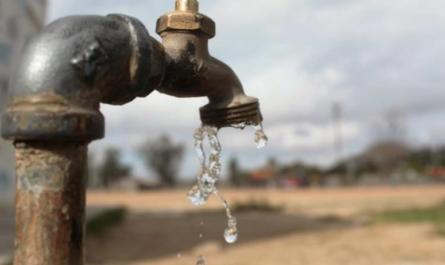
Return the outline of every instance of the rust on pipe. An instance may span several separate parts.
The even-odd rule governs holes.
[[[86,169],[87,143],[77,142],[42,142],[27,142],[15,143],[17,164],[16,215],[16,235],[14,265],[84,265],[84,243],[85,197],[85,192],[87,173]]]

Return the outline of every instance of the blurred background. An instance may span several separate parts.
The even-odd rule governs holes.
[[[156,93],[121,107],[103,105],[101,109],[106,118],[106,139],[90,144],[87,243],[87,264],[194,264],[198,255],[206,255],[209,264],[445,264],[445,88],[445,34],[444,1],[329,0],[201,0],[199,9],[217,22],[217,37],[210,42],[211,53],[231,66],[240,77],[247,93],[260,99],[266,133],[271,140],[265,149],[256,149],[253,129],[224,129],[220,131],[223,170],[219,185],[239,222],[239,241],[234,245],[226,244],[222,236],[226,221],[220,202],[214,197],[201,209],[193,209],[185,194],[195,181],[200,166],[193,148],[193,132],[200,124],[198,108],[206,104],[208,99],[179,99]],[[0,112],[5,111],[8,98],[8,80],[24,44],[45,25],[61,17],[77,14],[98,14],[121,13],[140,18],[154,38],[160,39],[154,31],[157,17],[174,9],[174,0],[0,0]],[[14,190],[14,158],[12,144],[0,140],[0,264],[9,262],[13,250],[14,228],[13,194]],[[170,159],[154,159],[161,153]]]

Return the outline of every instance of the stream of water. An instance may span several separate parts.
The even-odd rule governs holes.
[[[189,191],[187,195],[189,199],[196,208],[206,203],[209,197],[214,194],[218,197],[226,211],[226,214],[228,218],[228,226],[224,232],[224,237],[227,243],[234,243],[238,240],[237,220],[231,213],[228,202],[224,199],[215,185],[218,180],[221,173],[222,166],[220,162],[222,148],[218,138],[218,128],[210,126],[202,125],[195,130],[194,136],[195,142],[194,146],[201,166],[197,182]],[[254,141],[259,149],[265,147],[268,141],[267,137],[263,130],[262,123],[255,126],[251,126],[255,129]],[[210,145],[210,153],[208,165],[206,162],[207,158],[205,153],[203,144],[206,136]],[[205,265],[205,257],[201,256],[197,260],[197,265]],[[232,125],[233,128],[243,129],[247,126],[244,124]]]

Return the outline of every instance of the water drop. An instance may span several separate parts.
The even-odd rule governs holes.
[[[212,185],[212,189],[211,187],[212,193],[214,189],[214,185],[217,181],[217,178],[214,178],[216,177],[210,174],[208,173],[210,172],[204,172],[206,173],[202,174],[201,178],[201,182],[208,183],[210,185]]]
[[[241,124],[235,124],[230,126],[237,129],[239,129],[244,130],[246,126],[246,124],[244,123],[239,123]]]
[[[195,151],[197,154],[202,168],[205,168],[205,162],[206,158],[205,153],[203,147],[203,141],[206,135],[206,131],[201,127],[199,127],[199,128],[195,130],[194,139],[195,137]]]
[[[238,235],[237,228],[235,227],[228,227],[224,232],[224,237],[227,243],[235,243],[237,241]]]
[[[187,195],[188,198],[195,207],[198,207],[204,204],[206,200],[202,194],[201,189],[199,184],[196,184],[190,189]]]
[[[223,200],[222,203],[225,209],[226,208],[227,209],[229,207],[227,201],[225,200]]]
[[[204,265],[206,264],[206,260],[204,256],[199,256],[197,261],[196,265]]]
[[[233,217],[229,208],[226,209],[226,214],[228,218],[232,218]]]
[[[201,222],[201,226],[205,225],[204,224],[204,222]]]
[[[203,234],[200,234],[200,238],[203,238]]]
[[[236,227],[237,223],[237,221],[235,217],[231,217],[230,219],[229,217],[228,226],[231,227]]]
[[[177,256],[179,258],[181,258],[181,253],[178,253]]]
[[[200,140],[202,141],[205,137],[206,133],[202,126],[198,128],[195,131],[194,137],[196,140]]]
[[[268,138],[264,132],[263,129],[262,124],[258,124],[260,125],[252,126],[255,130],[255,135],[254,140],[255,138],[255,143],[257,144],[257,148],[260,149],[266,146],[268,142]]]
[[[221,170],[220,158],[221,148],[217,135],[218,133],[218,128],[203,125],[196,129],[194,136],[195,140],[195,149],[201,165],[201,170],[198,178],[198,182],[188,193],[188,198],[196,208],[203,205],[214,191],[215,184],[220,176]],[[203,146],[203,141],[206,135],[210,143],[211,151],[209,166],[206,165],[206,158]]]

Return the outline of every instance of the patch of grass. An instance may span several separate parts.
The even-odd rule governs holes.
[[[254,212],[252,211],[259,212],[280,212],[284,210],[283,206],[274,205],[269,202],[270,201],[264,200],[250,199],[252,200],[250,200],[246,202],[238,202],[233,205],[233,211],[236,212]]]
[[[400,210],[395,210],[387,211],[379,213],[374,216],[374,221],[379,222],[405,223],[429,223],[434,225],[435,229],[434,231],[435,235],[445,238],[445,204],[443,203],[435,207],[425,208],[415,208]]]
[[[323,216],[318,219],[320,221],[324,223],[337,223],[344,222],[344,221],[341,217],[333,215],[325,215],[327,216]]]
[[[445,225],[438,225],[435,230],[435,232],[438,236],[443,237],[445,238]]]
[[[445,205],[440,205],[436,207],[427,208],[421,209],[423,208],[415,208],[399,210],[392,210],[379,213],[374,216],[376,221],[392,222],[401,223],[424,223],[445,224]]]
[[[104,211],[89,219],[86,224],[86,236],[95,236],[103,234],[107,229],[111,227],[121,223],[125,219],[127,212],[126,208],[120,207],[121,208],[116,208],[108,210],[104,210]]]
[[[13,265],[13,258],[11,258],[13,257],[9,258],[5,260],[0,259],[0,265]]]

